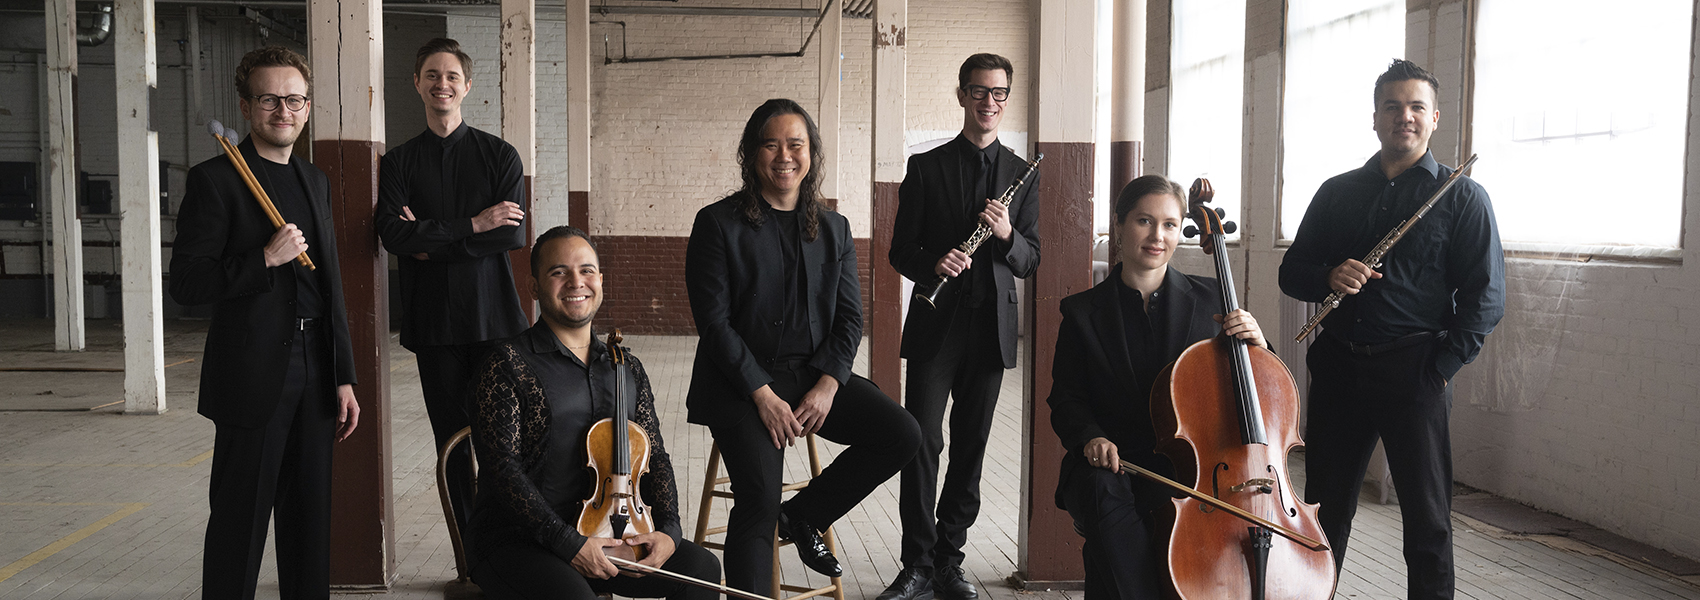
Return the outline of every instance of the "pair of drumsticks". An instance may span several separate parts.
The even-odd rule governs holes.
[[[238,149],[234,143],[237,134],[234,130],[224,127],[218,120],[213,120],[208,123],[208,130],[219,143],[224,152],[257,200],[273,225],[281,230],[286,223],[267,194],[258,183]],[[296,261],[310,270],[316,270],[316,267],[305,251],[296,256]]]

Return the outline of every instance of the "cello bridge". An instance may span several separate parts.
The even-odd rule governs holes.
[[[1248,490],[1265,494],[1272,493],[1275,480],[1267,478],[1253,478],[1230,488],[1230,493],[1237,493]]]

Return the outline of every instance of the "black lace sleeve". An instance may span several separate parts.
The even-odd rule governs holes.
[[[669,535],[677,544],[682,535],[682,529],[678,506],[679,498],[673,466],[664,444],[654,397],[647,374],[641,362],[628,353],[627,357],[637,388],[636,421],[649,437],[650,455],[649,473],[639,482],[640,492],[649,503],[654,513],[654,522],[656,529]]]
[[[566,522],[550,507],[527,473],[541,458],[541,442],[549,424],[541,386],[513,345],[509,343],[498,347],[480,375],[475,400],[477,409],[473,419],[475,449],[480,465],[479,486],[489,486],[494,493],[489,496],[505,516],[530,533],[538,543],[566,561],[571,561],[585,541],[573,525]]]

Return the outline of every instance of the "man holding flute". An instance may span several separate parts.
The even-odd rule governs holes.
[[[247,53],[239,63],[235,80],[242,112],[252,131],[232,155],[214,157],[195,166],[189,173],[170,263],[170,294],[182,305],[215,304],[204,353],[198,412],[215,422],[216,435],[209,489],[211,509],[205,540],[202,593],[205,598],[254,598],[269,518],[275,507],[276,550],[281,598],[327,598],[329,594],[329,531],[332,442],[348,438],[358,424],[359,408],[354,396],[355,371],[339,272],[327,177],[291,152],[310,115],[310,69],[302,55],[273,45]],[[267,215],[266,197],[286,224],[276,227]],[[296,259],[305,253],[316,269]]]
[[[1312,201],[1280,268],[1279,286],[1287,296],[1318,303],[1335,291],[1347,294],[1327,318],[1307,357],[1311,380],[1308,404],[1306,500],[1320,504],[1318,518],[1332,547],[1338,570],[1343,563],[1363,476],[1378,438],[1384,443],[1390,469],[1399,496],[1410,599],[1453,598],[1455,585],[1450,516],[1452,477],[1449,435],[1450,379],[1477,355],[1504,312],[1504,261],[1492,208],[1484,188],[1462,176],[1376,265],[1359,262],[1387,233],[1412,216],[1441,187],[1453,170],[1438,163],[1427,146],[1439,122],[1437,79],[1410,61],[1397,60],[1375,81],[1373,125],[1382,149],[1364,165],[1324,182]]]

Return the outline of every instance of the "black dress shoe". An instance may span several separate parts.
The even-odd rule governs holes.
[[[964,570],[958,566],[938,568],[932,579],[933,588],[937,593],[938,597],[948,600],[972,600],[978,597],[977,589],[965,579]]]
[[[812,570],[830,577],[839,577],[842,572],[840,565],[826,545],[822,536],[811,526],[800,518],[792,518],[783,507],[777,523],[779,537],[783,540],[791,541],[797,550],[801,561]]]
[[[875,600],[930,600],[934,598],[930,569],[920,567],[904,568],[892,583]]]

